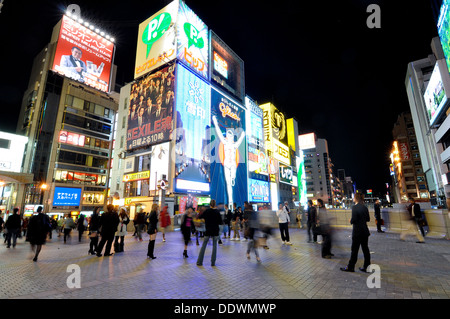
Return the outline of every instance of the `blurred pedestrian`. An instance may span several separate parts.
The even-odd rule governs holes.
[[[211,266],[215,266],[217,250],[217,244],[219,236],[219,226],[223,223],[219,212],[215,206],[216,204],[215,200],[211,198],[210,204],[210,208],[206,209],[202,216],[204,218],[206,231],[205,232],[205,236],[203,240],[203,243],[198,256],[197,263],[198,266],[202,266],[206,247],[211,236],[213,241],[213,246],[211,258]]]
[[[230,240],[240,240],[240,233],[239,233],[241,221],[240,220],[241,216],[238,208],[236,208],[236,203],[232,204],[235,208],[232,217],[232,226],[234,233],[233,238]]]
[[[317,241],[317,234],[315,233],[315,229],[314,229],[316,225],[317,213],[316,209],[313,204],[312,200],[308,200],[307,221],[307,225],[308,241],[309,243],[313,242],[316,243]],[[311,235],[312,232],[312,237]]]
[[[49,218],[46,214],[42,213],[43,206],[39,206],[37,209],[37,215],[32,216],[28,224],[27,239],[30,242],[32,250],[35,254],[33,260],[35,262],[36,262],[41,251],[43,245],[45,244],[48,233],[51,231],[51,226]]]
[[[203,206],[198,206],[197,211],[198,212],[194,212],[193,216],[193,220],[195,228],[196,244],[198,247],[199,243],[199,239],[197,238],[201,237],[201,239],[204,235],[205,227],[205,222],[203,218],[202,219],[202,215],[205,209]]]
[[[147,233],[150,235],[148,247],[147,258],[151,259],[155,259],[154,253],[155,243],[157,232],[157,228],[158,218],[159,208],[157,204],[153,204],[152,207],[151,211],[148,218],[148,228]]]
[[[162,233],[163,241],[164,242],[166,241],[165,234],[167,230],[167,229],[171,224],[171,219],[170,215],[168,211],[168,206],[164,206],[159,216],[160,225]]]
[[[87,224],[87,220],[86,220],[84,215],[82,214],[80,214],[77,220],[77,221],[76,225],[77,223],[78,237],[80,243],[83,234],[86,229],[85,221]]]
[[[98,245],[99,235],[100,221],[100,217],[99,213],[100,207],[99,207],[94,208],[94,209],[89,222],[89,235],[90,241],[88,254],[95,255]]]
[[[257,244],[256,232],[258,231],[259,227],[258,214],[257,212],[253,210],[252,205],[245,201],[244,206],[244,213],[245,211],[249,214],[247,214],[248,218],[248,227],[247,234],[249,242],[248,241],[247,247],[247,251],[246,253],[247,259],[250,259],[250,254],[252,250],[254,251],[256,258],[257,262],[261,262],[258,251]]]
[[[364,263],[363,267],[358,268],[363,272],[367,272],[367,268],[371,263],[370,251],[368,245],[368,241],[370,234],[367,224],[370,220],[369,212],[367,208],[364,204],[364,195],[361,193],[356,193],[353,201],[357,204],[352,207],[352,216],[350,222],[353,226],[352,236],[351,257],[346,267],[340,269],[347,272],[354,272],[360,246],[364,255]]]
[[[276,214],[278,218],[279,222],[279,226],[281,237],[282,243],[288,245],[293,245],[290,241],[289,232],[289,222],[290,224],[289,208],[287,207],[287,203],[286,201],[284,206],[282,203],[279,203],[279,208]]]
[[[193,221],[193,209],[190,205],[186,210],[182,217],[181,226],[180,225],[181,232],[183,236],[184,242],[184,250],[183,255],[184,259],[189,257],[187,253],[187,251],[188,245],[191,239],[191,234],[193,226],[194,226]]]
[[[63,232],[64,228],[63,225],[64,221],[64,217],[60,217],[57,222],[57,226],[58,236],[59,238]]]
[[[383,221],[381,217],[381,209],[380,200],[377,199],[375,202],[374,207],[374,216],[376,221],[377,231],[377,232],[382,233],[384,233],[384,231],[382,231],[381,227],[383,223]]]
[[[417,239],[417,243],[425,243],[423,235],[424,233],[422,227],[422,235],[419,231],[419,226],[418,224],[421,217],[420,206],[415,203],[414,199],[409,199],[410,204],[405,211],[403,221],[406,226],[406,229],[403,229],[400,235],[400,240],[404,241],[407,235],[415,235]]]
[[[146,220],[145,212],[141,210],[137,215],[134,222],[137,228],[136,230],[136,234],[135,239],[141,241],[143,241],[142,236],[142,232],[144,228]]]
[[[23,218],[22,227],[23,236],[26,238],[27,229],[29,220],[29,218]]]
[[[64,236],[64,243],[66,243],[68,237],[70,239],[71,236],[70,236],[72,229],[76,229],[76,225],[73,219],[70,215],[71,214],[67,214],[66,217],[63,222]]]
[[[119,217],[119,222],[116,233],[115,234],[114,249],[116,253],[125,251],[124,250],[124,238],[127,234],[127,226],[130,220],[128,216],[125,208],[121,208],[120,210]]]
[[[322,199],[318,199],[317,218],[317,223],[320,228],[320,233],[323,239],[322,242],[322,251],[321,249],[322,258],[330,259],[330,258],[335,255],[331,253],[332,241],[332,229],[330,219],[328,215],[328,212],[326,208]]]
[[[221,216],[222,223],[223,224],[219,225],[219,237],[218,244],[221,245],[223,244],[222,239],[222,233],[224,233],[225,219],[225,210],[224,205],[223,203],[219,203],[217,206],[217,210],[218,209]]]
[[[6,219],[5,227],[7,231],[6,242],[7,240],[7,248],[11,248],[11,238],[13,243],[13,248],[16,246],[17,238],[21,229],[21,219],[19,214],[18,213],[19,209],[18,208],[14,208],[13,210],[13,214],[9,216],[7,220]]]
[[[232,218],[233,214],[230,208],[228,209],[227,209],[225,217],[226,225],[227,226],[223,229],[227,229],[227,234],[228,232],[227,236],[224,231],[224,236],[225,234],[226,238],[230,238],[231,236],[231,226]]]
[[[100,220],[101,232],[100,230],[101,238],[100,242],[98,245],[96,252],[96,257],[101,257],[103,248],[105,245],[105,251],[103,256],[112,256],[111,249],[114,238],[115,233],[117,229],[119,222],[119,217],[117,213],[114,208],[114,206],[110,204],[111,205],[107,205],[107,211],[102,214]]]
[[[423,237],[425,237],[425,231],[423,227],[426,224],[424,215],[422,212],[419,204],[415,202],[414,198],[409,198],[409,202],[410,204],[407,210],[411,213],[409,214],[414,217],[413,219],[416,223],[416,224],[420,231]]]

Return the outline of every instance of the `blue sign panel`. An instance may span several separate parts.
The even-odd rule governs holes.
[[[252,179],[249,179],[249,195],[248,193],[250,203],[257,202],[270,202],[269,191],[270,193],[269,183],[265,181]]]
[[[81,188],[73,188],[59,187],[55,187],[55,189],[53,201],[53,206],[78,206],[80,205],[81,195]]]
[[[198,76],[188,70],[183,65],[177,64],[177,81],[176,102],[177,122],[175,152],[176,156],[175,175],[175,181],[174,185],[175,192],[186,193],[209,194],[210,190],[210,123],[211,117],[210,112],[211,90],[210,86]]]

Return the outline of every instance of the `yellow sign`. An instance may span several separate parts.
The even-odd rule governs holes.
[[[290,165],[290,152],[288,146],[285,145],[288,143],[283,143],[283,140],[287,140],[286,127],[286,123],[284,119],[284,115],[271,103],[261,104],[260,106],[263,111],[263,123],[265,143],[267,152],[269,156],[287,165]]]
[[[140,180],[149,179],[150,177],[150,171],[141,171],[143,172],[139,172],[130,174],[124,174],[123,177],[123,182],[127,182]]]

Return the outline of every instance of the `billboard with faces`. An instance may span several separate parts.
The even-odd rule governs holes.
[[[210,188],[210,136],[211,116],[210,112],[211,94],[211,89],[208,83],[179,63],[177,67],[176,113],[177,122],[176,125],[176,133],[175,154],[176,158],[175,171],[175,192],[186,193],[209,194]]]
[[[246,122],[246,118],[245,109],[230,98],[227,97],[216,89],[212,88],[211,93],[211,180],[215,182],[211,184],[211,198],[215,199],[217,203],[223,203],[228,206],[235,202],[240,206],[248,199],[247,176],[245,132]]]
[[[166,142],[172,139],[173,127],[174,94],[175,84],[175,63],[158,71],[152,73],[141,78],[132,84],[130,98],[128,116],[127,141],[127,150],[134,149]]]
[[[448,106],[450,98],[450,77],[444,60],[438,60],[434,68],[425,92],[423,96],[429,121],[431,125],[435,124],[439,118],[446,110]]]

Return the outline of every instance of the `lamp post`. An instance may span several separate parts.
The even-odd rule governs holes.
[[[43,212],[46,212],[45,207],[46,209],[45,205],[46,207],[44,200],[45,189],[46,191],[48,187],[48,185],[44,183],[40,185],[41,195],[40,204],[44,205],[43,206]]]

